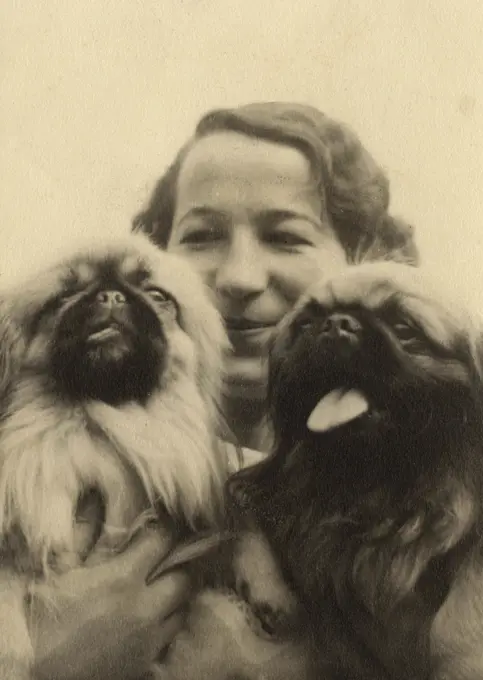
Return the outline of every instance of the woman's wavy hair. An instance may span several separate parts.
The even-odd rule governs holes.
[[[157,182],[146,208],[133,219],[132,230],[145,232],[160,247],[166,247],[169,241],[175,209],[177,179],[184,158],[196,140],[221,131],[231,131],[277,143],[285,144],[301,151],[309,160],[311,168],[335,231],[350,260],[354,262],[369,259],[392,259],[416,265],[420,260],[411,225],[389,214],[389,181],[385,173],[364,147],[357,136],[349,127],[332,119],[312,106],[280,102],[261,102],[233,108],[212,110],[202,117],[196,127],[194,135],[181,149],[172,164]]]

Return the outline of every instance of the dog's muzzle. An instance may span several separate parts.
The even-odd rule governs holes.
[[[323,322],[320,331],[320,337],[344,342],[354,347],[360,343],[363,332],[363,325],[354,315],[342,312],[332,312]]]

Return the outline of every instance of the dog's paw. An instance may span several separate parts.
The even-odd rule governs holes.
[[[298,610],[297,600],[285,583],[268,544],[262,535],[250,532],[243,535],[238,545],[234,560],[235,584],[235,591],[240,598],[248,604],[253,615],[257,622],[257,627],[261,635],[274,638],[287,636],[296,626]]]
[[[276,611],[286,612],[288,614],[294,612],[297,607],[296,599],[285,583],[279,567],[274,558],[270,547],[264,537],[260,533],[248,532],[241,537],[236,550],[234,560],[234,570],[236,577],[236,590],[244,599],[252,604],[262,604]]]
[[[263,632],[270,637],[282,637],[291,629],[292,617],[286,614],[288,612],[278,609],[274,609],[268,602],[260,602],[251,604],[255,616],[259,621]]]
[[[265,600],[258,600],[253,597],[249,584],[244,579],[239,579],[235,591],[236,595],[244,602],[246,603],[250,614],[249,618],[252,622],[252,627],[258,631],[258,634],[266,638],[279,639],[283,639],[296,630],[296,626],[298,619],[295,615],[295,609],[278,608],[272,603]]]

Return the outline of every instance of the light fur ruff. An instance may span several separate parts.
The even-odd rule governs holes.
[[[214,526],[218,520],[227,463],[215,442],[221,428],[219,402],[224,354],[229,349],[222,321],[200,279],[182,259],[160,250],[139,234],[74,247],[23,280],[12,281],[0,294],[0,399],[3,412],[0,424],[0,533],[4,555],[0,591],[0,678],[30,678],[33,650],[23,608],[25,589],[33,577],[52,578],[56,572],[79,564],[88,545],[80,545],[74,532],[79,500],[87,489],[95,488],[102,495],[105,509],[104,526],[95,550],[112,550],[121,545],[138,525],[156,513],[156,505],[161,502],[168,516],[181,518],[194,532],[200,522],[205,526]],[[148,315],[156,315],[166,343],[163,369],[156,386],[144,401],[134,400],[112,405],[96,399],[70,400],[59,396],[49,375],[53,337],[63,314],[75,307],[86,293],[100,284],[101,269],[109,262],[120,287],[128,283]],[[153,287],[166,292],[178,307],[177,319],[150,297]]]

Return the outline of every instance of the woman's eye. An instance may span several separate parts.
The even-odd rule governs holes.
[[[180,240],[180,244],[192,246],[203,246],[216,243],[222,240],[223,236],[222,232],[214,227],[202,227],[198,228],[195,228],[186,233]]]
[[[299,234],[286,230],[275,230],[267,238],[269,242],[275,245],[285,247],[309,246],[313,245],[311,241]]]

